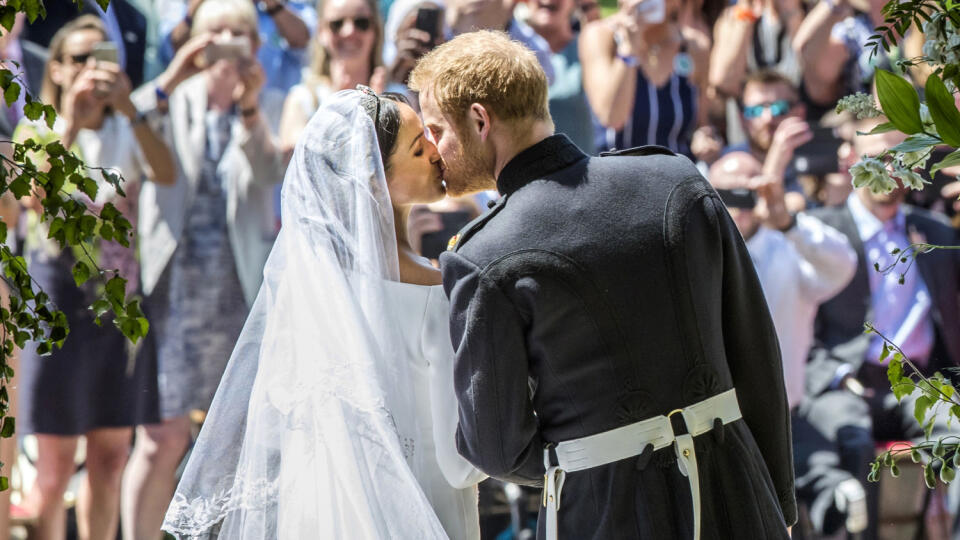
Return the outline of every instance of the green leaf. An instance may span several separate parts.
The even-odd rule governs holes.
[[[862,136],[867,135],[874,135],[886,133],[897,129],[893,123],[889,122],[884,122],[874,127],[871,131],[867,132],[857,132],[857,134]]]
[[[40,14],[43,8],[40,0],[22,0],[22,8],[26,14],[29,22],[31,23],[35,22],[35,21]]]
[[[12,29],[15,23],[17,10],[10,5],[0,8],[0,25],[8,32],[12,31]]]
[[[118,276],[114,276],[106,283],[105,288],[106,295],[111,304],[118,304],[122,307],[125,295],[126,280]]]
[[[919,450],[915,447],[914,447],[912,448],[911,449],[911,459],[913,463],[920,463],[922,459],[922,456]]]
[[[36,101],[31,101],[24,106],[24,114],[29,120],[34,121],[39,120],[43,113],[43,103]]]
[[[903,78],[885,70],[880,69],[875,72],[878,95],[882,110],[893,125],[899,130],[909,135],[923,131],[923,126],[919,111],[920,107],[919,97],[912,85]]]
[[[888,345],[885,341],[883,345],[879,359],[879,362],[882,363],[886,360],[889,355],[890,350],[889,349]],[[889,371],[888,373],[888,379],[889,377]]]
[[[9,487],[9,478],[5,476],[0,476],[0,492],[6,491]]]
[[[78,287],[82,285],[89,280],[91,273],[89,266],[83,261],[77,261],[72,270],[73,277]]]
[[[110,303],[103,299],[98,299],[92,304],[90,309],[92,309],[96,317],[101,317],[110,310]]]
[[[891,151],[898,152],[917,152],[924,151],[931,147],[941,144],[941,140],[937,138],[922,133],[918,133],[913,135],[908,136],[904,141],[890,149]]]
[[[8,189],[19,199],[30,194],[30,185],[26,179],[21,175],[8,185]]]
[[[96,199],[98,188],[96,181],[90,178],[84,178],[82,185],[82,191],[88,196],[92,199]]]
[[[63,340],[67,337],[68,333],[67,329],[60,326],[56,326],[51,328],[50,335],[50,340],[54,342],[58,342]]]
[[[109,4],[109,0],[97,0],[98,5],[105,11],[106,11]]]
[[[957,109],[953,95],[936,74],[931,74],[927,79],[925,87],[925,96],[930,114],[943,141],[956,148],[960,146],[960,113]]]
[[[899,468],[896,463],[893,463],[890,467],[891,476],[895,478],[899,477],[900,476],[900,472]]]
[[[929,489],[934,489],[936,486],[936,482],[934,472],[932,466],[928,464],[924,468],[924,479],[926,484]]]
[[[54,125],[57,115],[55,110],[52,105],[43,105],[44,118],[45,122],[49,129],[53,129]]]
[[[942,464],[940,471],[940,479],[943,483],[948,484],[954,480],[956,476],[956,471],[945,463]]]
[[[946,156],[940,161],[932,166],[930,174],[932,175],[941,169],[958,165],[960,165],[960,150],[955,150]]]
[[[8,438],[12,437],[15,431],[15,417],[4,417],[2,428],[0,428],[0,437],[4,438]]]
[[[926,416],[927,412],[933,404],[933,400],[927,395],[923,395],[918,397],[915,403],[914,410],[914,415],[918,423],[922,425]],[[937,457],[942,457],[936,455],[936,445],[934,448],[934,455]]]
[[[20,94],[21,88],[19,84],[15,82],[11,82],[6,88],[4,92],[4,98],[8,107],[12,106],[17,100]]]

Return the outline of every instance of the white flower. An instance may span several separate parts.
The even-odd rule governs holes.
[[[873,96],[860,92],[846,96],[838,100],[836,111],[839,113],[845,110],[855,115],[858,119],[862,119],[879,117],[882,113],[877,109]]]
[[[905,169],[924,168],[931,154],[930,149],[913,152],[909,152],[899,153],[897,156],[897,160]]]
[[[901,168],[897,168],[892,175],[899,177],[905,187],[916,190],[922,190],[925,183],[929,183],[922,178],[921,175],[914,171]]]
[[[891,176],[885,164],[880,159],[864,156],[861,160],[852,166],[849,171],[852,177],[852,182],[855,188],[868,187],[875,193],[888,193],[894,190],[898,186]]]

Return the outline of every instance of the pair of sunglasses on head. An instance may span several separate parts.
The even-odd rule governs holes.
[[[772,117],[777,118],[788,114],[793,106],[793,104],[790,100],[781,99],[772,102],[742,107],[743,111],[743,116],[747,119],[753,119],[758,118],[763,115],[764,110],[769,109]]]
[[[347,17],[335,19],[327,21],[327,24],[330,30],[335,34],[340,32],[347,21],[350,21],[355,29],[360,32],[365,32],[371,29],[373,23],[372,18],[363,16],[359,17]]]

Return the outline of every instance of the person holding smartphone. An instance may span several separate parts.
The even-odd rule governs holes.
[[[598,151],[656,144],[691,157],[691,140],[693,132],[704,120],[705,108],[700,105],[701,88],[705,88],[710,42],[710,37],[692,0],[621,0],[619,11],[614,15],[587,25],[579,42],[580,59],[583,66],[583,86],[598,124],[595,141]]]
[[[37,515],[36,538],[61,540],[67,534],[63,495],[76,468],[74,458],[81,436],[86,440],[86,475],[78,499],[77,520],[81,538],[98,539],[115,538],[118,524],[121,477],[130,447],[133,425],[155,420],[156,380],[146,363],[129,362],[126,339],[108,320],[98,327],[88,306],[95,300],[98,280],[91,280],[76,288],[71,271],[78,259],[90,263],[89,257],[111,277],[115,268],[128,282],[127,295],[136,292],[139,268],[132,245],[127,248],[113,241],[101,241],[85,255],[61,247],[48,237],[47,224],[40,221],[38,193],[26,201],[27,235],[23,246],[31,273],[56,306],[66,313],[71,332],[63,348],[41,357],[34,343],[24,347],[22,369],[17,373],[20,395],[19,434],[35,434],[38,442],[37,479],[27,498],[26,508]],[[123,176],[124,198],[95,170],[84,171],[99,184],[95,200],[76,194],[93,212],[110,202],[134,224],[138,214],[137,196],[143,178],[157,184],[174,184],[176,167],[168,147],[140,115],[130,99],[130,81],[115,61],[116,48],[108,45],[106,29],[99,17],[84,15],[63,26],[52,39],[41,91],[41,100],[54,106],[59,116],[51,129],[42,121],[21,120],[13,136],[18,142],[30,138],[43,144],[58,141],[83,159],[88,167],[103,167]],[[45,155],[34,159],[39,166],[46,163]]]
[[[140,235],[144,310],[151,323],[150,335],[141,348],[143,362],[157,362],[160,422],[139,426],[124,485],[123,504],[124,538],[155,538],[175,487],[175,472],[191,440],[191,418],[207,410],[261,282],[263,267],[275,234],[272,206],[274,185],[283,177],[283,161],[260,107],[265,74],[256,56],[258,44],[257,12],[249,0],[205,0],[196,11],[192,27],[193,36],[182,46],[166,71],[135,94],[136,101],[161,128],[180,165],[178,182],[171,187],[146,186],[141,195]]]
[[[387,68],[388,90],[405,94],[418,107],[415,97],[409,91],[406,85],[410,73],[418,60],[424,55],[445,40],[443,23],[445,14],[444,3],[439,0],[397,0],[392,4],[385,23],[384,58],[384,63]]]

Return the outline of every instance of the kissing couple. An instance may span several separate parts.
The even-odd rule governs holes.
[[[424,56],[411,74],[410,87],[419,92],[422,120],[402,97],[361,88],[336,94],[314,114],[296,148],[282,190],[283,225],[264,270],[264,280],[166,516],[164,529],[179,538],[280,539],[479,538],[476,484],[487,475],[544,489],[537,538],[788,538],[787,526],[796,520],[788,410],[776,335],[749,255],[723,204],[689,160],[658,147],[644,147],[591,158],[552,128],[546,78],[533,53],[497,31],[462,34]],[[411,249],[405,234],[410,206],[491,188],[502,195],[494,206],[458,234],[437,271]]]

